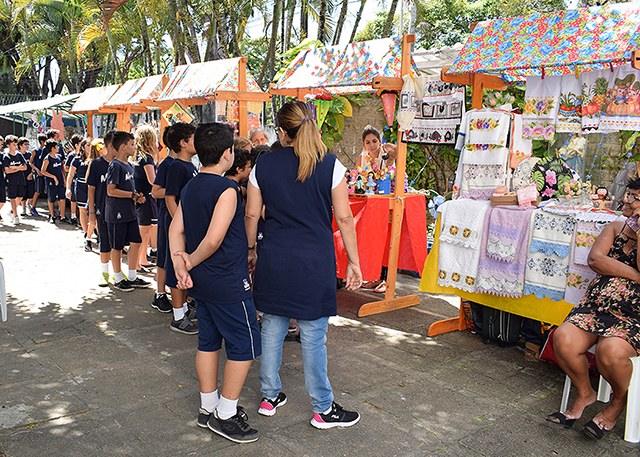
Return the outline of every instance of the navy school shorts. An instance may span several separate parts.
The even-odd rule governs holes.
[[[26,185],[22,184],[18,185],[13,184],[9,184],[7,187],[9,200],[10,199],[14,199],[19,197],[21,198],[25,195],[26,191]]]
[[[65,200],[66,198],[65,194],[66,190],[64,186],[58,185],[59,186],[49,185],[47,190],[48,202],[54,202],[60,200]]]
[[[150,195],[145,195],[146,201],[142,204],[136,204],[136,211],[138,224],[141,226],[149,226],[158,224],[158,211],[156,202],[154,198]]]
[[[45,177],[43,176],[37,176],[35,180],[36,186],[34,190],[40,194],[42,194],[46,193],[46,184]]]
[[[26,183],[24,198],[29,199],[30,199],[34,196],[35,190],[36,181],[32,179],[33,180],[27,180]]]
[[[109,237],[108,227],[105,219],[100,217],[96,217],[96,220],[99,238],[99,252],[104,253],[110,253],[111,249],[111,245]]]
[[[74,186],[76,200],[78,207],[83,208],[87,208],[88,200],[88,185],[84,182],[77,181]]]
[[[5,203],[7,199],[6,191],[4,182],[3,184],[0,184],[0,203]]]
[[[237,361],[249,361],[255,359],[261,355],[261,347],[260,330],[257,322],[255,305],[252,299],[247,299],[236,303],[223,305],[204,302],[200,299],[196,299],[196,308],[198,319],[198,350],[205,352],[213,352],[220,349],[224,340],[227,359]]]
[[[137,221],[128,221],[130,222],[111,223],[107,223],[108,232],[112,250],[122,250],[127,243],[140,243],[142,241]]]

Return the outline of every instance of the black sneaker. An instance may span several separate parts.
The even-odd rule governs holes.
[[[49,216],[47,220],[48,220],[49,223],[54,224],[56,223],[56,218],[51,216]]]
[[[152,302],[151,306],[162,313],[170,313],[173,309],[170,301],[166,294],[155,294],[154,298]]]
[[[207,421],[213,416],[213,412],[209,412],[202,408],[199,408],[197,423],[198,426],[202,428],[208,428]],[[246,412],[242,406],[237,406],[237,413],[241,415],[242,418],[246,421],[248,421],[248,416]]]
[[[85,239],[84,244],[84,248],[85,252],[91,252],[92,250],[92,244],[91,240],[87,239]]]
[[[240,413],[226,420],[219,419],[215,412],[210,418],[207,423],[208,428],[212,431],[236,443],[248,443],[257,441],[260,435],[258,431],[250,427],[247,422]]]
[[[192,321],[196,321],[198,320],[196,310],[196,306],[195,301],[191,300],[192,301],[187,301],[187,309],[186,316]]]
[[[193,323],[189,318],[185,316],[177,322],[174,318],[170,325],[170,330],[181,333],[190,335],[194,335],[198,333],[198,328],[197,324]]]
[[[310,422],[313,427],[320,429],[327,429],[337,427],[348,427],[356,424],[360,420],[360,416],[358,412],[344,410],[341,406],[334,402],[333,402],[331,410],[326,414],[318,413],[314,413],[313,417]]]
[[[286,395],[282,392],[280,392],[274,401],[264,397],[261,401],[258,411],[259,414],[266,416],[272,416],[276,414],[276,409],[281,406],[285,405],[287,401]]]
[[[65,223],[69,223],[69,219],[64,216],[59,218],[59,221]]]
[[[76,217],[72,217],[71,219],[70,217],[69,223],[70,225],[77,226],[79,225],[78,219]]]
[[[138,276],[135,280],[129,281],[130,285],[135,288],[141,288],[149,286],[150,284],[149,282],[139,277]]]
[[[113,285],[116,289],[127,292],[134,290],[134,288],[128,280],[124,279],[120,280],[122,281],[116,282]]]

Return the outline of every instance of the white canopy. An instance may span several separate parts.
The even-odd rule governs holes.
[[[31,113],[41,111],[52,108],[58,108],[67,111],[75,100],[79,98],[81,94],[73,94],[64,96],[59,95],[42,100],[22,102],[8,105],[0,106],[0,114],[10,114]]]

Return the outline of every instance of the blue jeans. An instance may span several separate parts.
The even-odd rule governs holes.
[[[331,408],[334,397],[327,373],[327,362],[326,335],[328,324],[328,316],[310,321],[298,320],[300,331],[303,365],[306,390],[312,400],[312,408],[314,412],[322,413]],[[284,339],[287,334],[290,319],[286,317],[263,314],[261,335],[262,343],[262,354],[260,358],[260,377],[261,393],[263,397],[275,399],[282,389],[282,384],[279,373],[282,360],[282,350]]]

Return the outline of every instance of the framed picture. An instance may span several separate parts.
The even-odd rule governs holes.
[[[423,102],[422,105],[421,113],[423,118],[433,118],[434,114],[434,106],[428,103]]]
[[[463,106],[461,101],[455,101],[450,104],[450,115],[453,117],[458,117],[462,115],[462,110]]]

